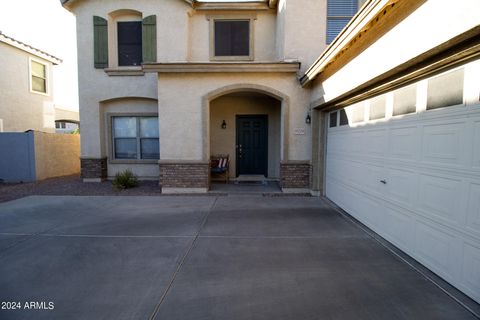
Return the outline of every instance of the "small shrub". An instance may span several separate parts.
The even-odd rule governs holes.
[[[136,187],[138,184],[138,180],[136,175],[129,169],[126,170],[121,172],[119,172],[116,174],[112,184],[115,189],[121,190]]]

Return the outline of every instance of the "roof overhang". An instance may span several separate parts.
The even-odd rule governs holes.
[[[0,42],[5,43],[35,56],[50,62],[55,65],[61,64],[63,61],[60,59],[52,55],[31,46],[6,35],[1,32],[0,33]]]
[[[410,14],[427,1],[425,0],[410,1],[390,0],[368,0],[357,13],[348,24],[305,73],[300,79],[302,86],[305,86],[315,79],[319,77],[324,80],[336,72],[366,49]]]
[[[313,108],[318,108],[324,111],[329,111],[354,104],[361,101],[377,96],[433,76],[451,69],[465,64],[471,61],[480,59],[480,26],[477,26],[427,51],[392,69],[349,91],[334,99],[327,102],[320,101],[311,103]]]
[[[241,1],[228,1],[220,2],[210,1],[184,0],[180,0],[188,4],[193,8],[197,10],[265,10],[277,8],[276,7],[278,0],[263,0]],[[66,8],[70,10],[74,4],[82,0],[60,0],[61,4]]]

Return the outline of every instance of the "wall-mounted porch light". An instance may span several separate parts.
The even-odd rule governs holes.
[[[226,129],[227,125],[225,121],[226,120],[223,120],[221,126],[222,129]]]
[[[305,122],[307,124],[311,124],[311,119],[310,112],[308,112],[306,117]]]

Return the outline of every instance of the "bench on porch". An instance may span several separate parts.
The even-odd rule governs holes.
[[[229,177],[229,155],[227,154],[219,154],[217,155],[212,155],[210,159],[210,170],[212,181],[225,181],[225,183],[228,183]]]

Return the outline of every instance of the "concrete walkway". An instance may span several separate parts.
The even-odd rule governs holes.
[[[229,196],[91,197],[33,196],[0,204],[0,303],[15,302],[16,310],[0,310],[0,319],[166,319],[170,320],[247,319],[476,319],[473,315],[321,199],[312,197],[268,197],[249,195]]]

